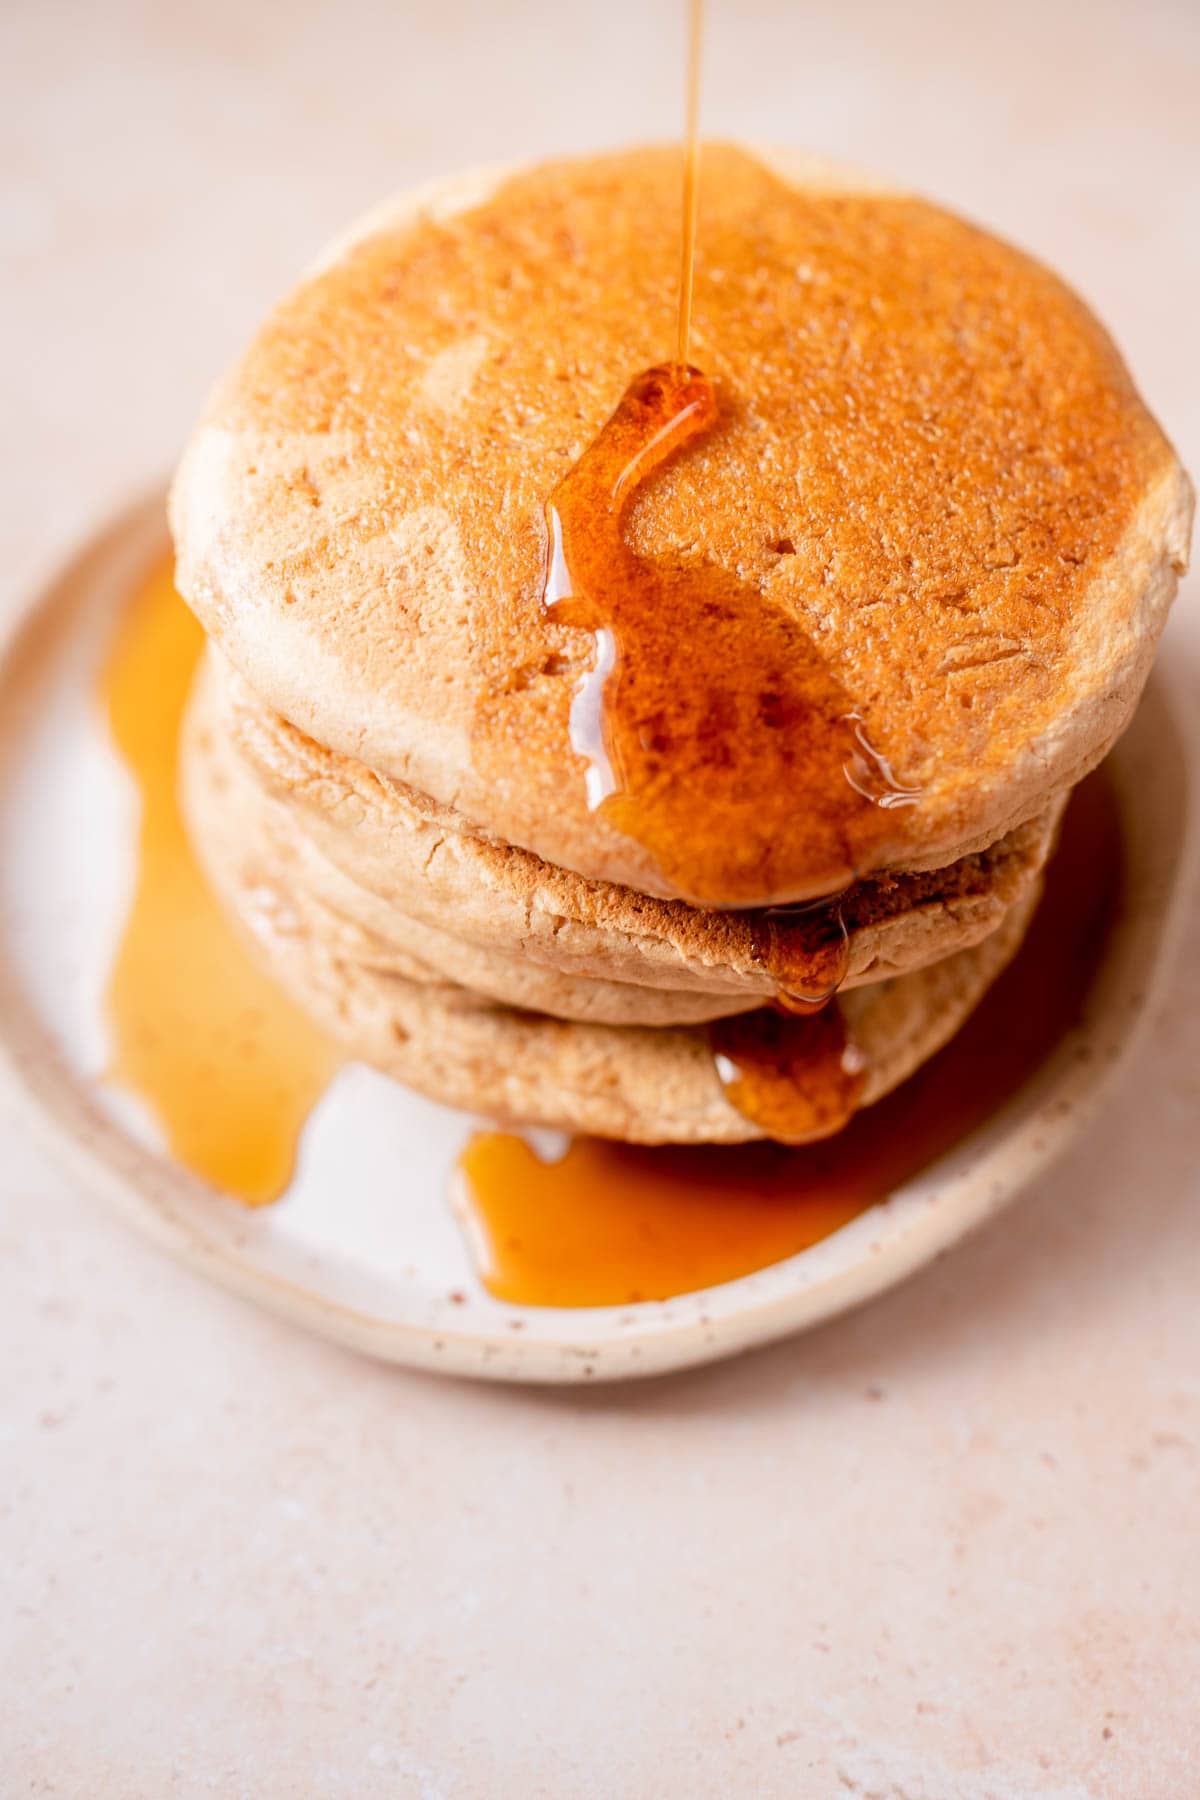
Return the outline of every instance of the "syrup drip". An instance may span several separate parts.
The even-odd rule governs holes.
[[[639,557],[625,543],[626,511],[639,489],[672,455],[718,423],[717,395],[712,380],[693,367],[649,369],[633,381],[614,414],[555,489],[547,506],[548,552],[542,598],[556,621],[589,632],[594,640],[593,664],[576,689],[570,715],[571,743],[585,764],[589,801],[620,830],[645,845],[676,892],[703,905],[750,907],[794,897],[797,888],[831,894],[845,887],[889,833],[888,811],[916,800],[870,743],[859,712],[806,633],[789,613],[719,566],[683,556]]]
[[[842,1130],[858,1108],[865,1082],[866,1061],[850,1040],[836,995],[848,971],[849,937],[838,900],[798,908],[770,908],[751,915],[756,953],[775,981],[774,1009],[761,1009],[715,1021],[709,1029],[716,1071],[729,1102],[773,1139],[788,1144],[812,1142]]]
[[[770,1137],[785,1144],[809,1143],[841,1131],[858,1108],[866,1076],[866,1059],[849,1038],[841,1008],[835,1001],[806,1017],[768,1007],[717,1021],[709,1028],[717,1073],[729,1102]]]
[[[849,936],[839,899],[790,908],[766,908],[749,915],[756,957],[775,980],[775,1003],[787,1012],[804,1015],[826,1005],[835,995],[847,976],[849,960]]]
[[[135,891],[108,984],[106,1007],[112,1042],[108,1078],[145,1101],[178,1161],[231,1196],[254,1206],[277,1198],[288,1186],[302,1124],[344,1057],[251,960],[212,895],[191,853],[177,803],[179,729],[187,694],[203,641],[202,629],[175,592],[170,562],[155,570],[134,597],[120,624],[100,681],[100,694],[114,740],[135,782],[141,803]]]
[[[524,1305],[589,1306],[662,1299],[729,1280],[805,1249],[892,1193],[983,1124],[1026,1084],[1079,1018],[1122,901],[1120,820],[1107,776],[1102,770],[1085,781],[1070,802],[1042,901],[1020,952],[952,1042],[893,1094],[862,1112],[836,1137],[798,1150],[765,1143],[735,1148],[644,1148],[581,1137],[557,1161],[543,1162],[524,1139],[497,1131],[476,1135],[460,1160],[459,1201],[466,1214],[466,1235],[486,1288],[499,1299]]]

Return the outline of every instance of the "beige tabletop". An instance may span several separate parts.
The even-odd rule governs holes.
[[[602,1796],[859,1796],[861,1800],[1192,1800],[1200,1788],[1200,937],[1194,916],[1185,958],[1146,1044],[1084,1143],[999,1223],[880,1303],[803,1339],[694,1376],[582,1395],[491,1390],[399,1374],[311,1341],[187,1275],[135,1239],[36,1150],[19,1122],[0,1126],[0,1795],[411,1796],[419,1800]],[[168,465],[208,384],[263,308],[329,233],[376,196],[452,165],[673,133],[679,112],[680,0],[507,0],[48,3],[8,0],[0,11],[0,236],[3,242],[3,605],[83,529]],[[1200,9],[1193,0],[846,1],[715,0],[706,89],[707,130],[804,144],[890,169],[1048,257],[1097,305],[1192,469],[1200,464]],[[1193,679],[1200,652],[1200,588],[1186,585],[1164,653]]]

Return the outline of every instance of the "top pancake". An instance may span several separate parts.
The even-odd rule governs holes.
[[[897,776],[921,799],[890,814],[872,868],[940,866],[996,840],[1093,766],[1123,727],[1140,691],[1187,546],[1191,491],[1169,445],[1142,405],[1110,340],[1075,296],[1032,260],[924,202],[821,165],[715,146],[704,153],[692,358],[718,381],[720,423],[649,480],[633,501],[626,534],[640,554],[710,561],[754,587],[808,632]],[[591,636],[549,618],[542,603],[546,498],[610,415],[632,377],[670,346],[678,230],[678,153],[649,150],[540,166],[512,176],[443,184],[378,213],[279,308],[218,391],[186,454],[172,497],[181,590],[237,668],[269,705],[317,740],[456,808],[477,827],[585,876],[662,894],[672,890],[647,850],[592,810],[568,729],[571,697],[592,653]],[[807,898],[814,890],[796,870],[759,899]],[[679,681],[694,679],[686,641],[678,646]]]

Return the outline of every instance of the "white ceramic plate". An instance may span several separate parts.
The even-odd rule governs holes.
[[[29,603],[0,648],[0,1068],[26,1114],[40,1121],[82,1177],[173,1253],[221,1283],[323,1334],[397,1362],[499,1379],[567,1382],[644,1375],[728,1355],[818,1322],[894,1284],[997,1210],[1076,1135],[1105,1078],[1130,1042],[1172,948],[1189,838],[1189,754],[1179,708],[1158,676],[1112,762],[1128,848],[1129,897],[1080,1024],[990,1123],[880,1205],[806,1252],[736,1281],[664,1302],[582,1309],[516,1307],[495,1301],[478,1284],[447,1199],[449,1173],[473,1120],[418,1098],[359,1065],[343,1069],[309,1121],[294,1186],[277,1206],[251,1213],[214,1193],[163,1154],[152,1121],[97,1079],[105,1058],[99,998],[130,890],[135,806],[131,783],[109,747],[93,694],[94,676],[122,601],[166,546],[162,495],[156,495],[107,529]]]

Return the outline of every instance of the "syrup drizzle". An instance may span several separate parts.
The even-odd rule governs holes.
[[[703,20],[703,0],[689,0],[681,246],[675,367],[680,370],[686,369],[689,361],[695,249],[698,207],[700,150],[699,131],[699,109]]]
[[[710,1031],[715,1067],[730,1102],[774,1138],[795,1144],[829,1135],[843,1128],[861,1099],[866,1069],[834,1000],[848,967],[848,934],[836,899],[883,833],[875,822],[891,809],[916,803],[919,792],[901,783],[815,646],[789,615],[717,565],[683,557],[638,558],[625,541],[626,510],[643,484],[690,441],[712,431],[719,418],[715,385],[689,362],[699,185],[699,104],[703,0],[689,0],[680,264],[675,362],[637,376],[611,418],[555,490],[546,506],[547,548],[542,601],[556,621],[592,634],[592,661],[572,696],[568,734],[584,766],[588,804],[649,849],[669,882],[686,898],[714,906],[759,906],[803,881],[807,891],[834,892],[835,899],[812,908],[764,909],[753,918],[755,950],[775,983],[776,1007],[717,1022]]]
[[[638,558],[626,546],[626,511],[643,485],[689,442],[712,432],[720,418],[715,383],[689,362],[699,190],[703,0],[688,0],[682,195],[675,362],[636,376],[617,409],[548,500],[543,602],[559,622],[589,631],[594,641],[590,668],[574,692],[569,722],[571,744],[583,762],[588,803],[652,852],[667,879],[687,899],[715,906],[758,906],[793,897],[798,875],[809,893],[835,892],[857,873],[863,855],[885,832],[869,828],[874,811],[916,804],[920,791],[901,782],[810,639],[784,611],[716,565],[681,556]],[[821,976],[834,965],[823,943],[820,970],[780,984],[785,1000],[828,998],[838,984]],[[771,845],[781,827],[790,827],[782,863]],[[769,926],[761,937],[768,960],[781,939]],[[796,812],[805,814],[806,828],[796,844]]]
[[[831,892],[843,889],[886,834],[889,810],[917,801],[869,739],[861,716],[815,646],[790,614],[715,564],[675,557],[639,557],[625,542],[626,510],[641,487],[680,449],[713,429],[718,419],[717,389],[699,369],[664,365],[638,375],[608,422],[555,489],[546,507],[547,547],[542,599],[553,620],[591,634],[592,658],[571,699],[570,742],[584,765],[589,805],[648,848],[673,887],[708,906],[750,906],[802,875],[806,885]],[[811,909],[761,909],[754,914],[755,945],[775,984],[779,1004],[795,1016],[782,1021],[768,1008],[712,1026],[715,1065],[731,1103],[775,1138],[798,1143],[841,1129],[858,1103],[865,1075],[835,1004],[820,1021],[810,1015],[833,999],[847,969],[847,936],[836,900]]]
[[[651,851],[669,885],[689,900],[709,906],[750,907],[793,899],[797,880],[811,892],[837,893],[848,884],[888,833],[887,813],[918,799],[870,742],[860,714],[808,635],[787,610],[719,566],[687,555],[637,556],[625,541],[628,509],[640,489],[680,450],[718,425],[717,388],[700,370],[662,365],[636,376],[615,412],[549,497],[543,602],[555,621],[588,632],[594,641],[591,665],[572,695],[570,742],[583,763],[591,806]]]

